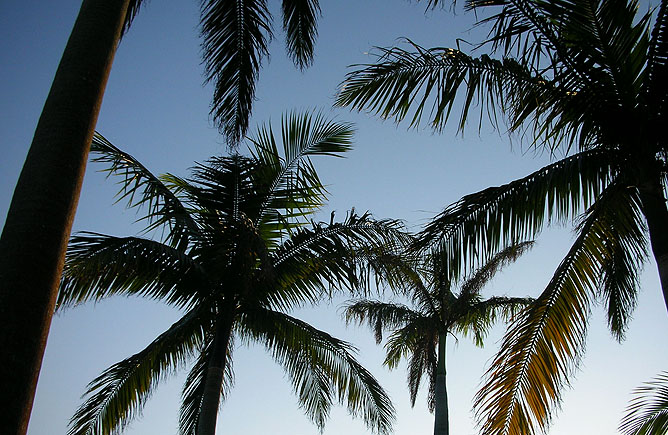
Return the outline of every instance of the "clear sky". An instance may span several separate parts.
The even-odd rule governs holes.
[[[302,74],[287,59],[279,26],[260,77],[252,126],[271,120],[278,124],[281,114],[292,109],[319,109],[329,116],[357,124],[355,148],[345,159],[321,159],[315,162],[323,179],[330,185],[332,200],[322,213],[325,220],[334,209],[341,218],[348,209],[369,210],[376,216],[402,219],[414,230],[462,195],[523,176],[551,161],[549,155],[536,153],[483,125],[480,135],[474,122],[461,137],[448,130],[438,136],[427,130],[409,130],[367,115],[331,108],[335,90],[351,64],[372,62],[367,53],[374,46],[392,46],[401,35],[425,46],[453,46],[458,37],[475,41],[477,36],[467,32],[472,18],[462,12],[424,11],[423,5],[403,0],[323,0],[315,64]],[[224,141],[208,119],[211,88],[203,87],[197,35],[198,1],[148,1],[116,55],[97,129],[156,173],[169,172],[186,177],[192,163],[226,151]],[[156,302],[117,298],[67,311],[54,317],[28,433],[32,435],[63,434],[88,382],[110,365],[138,351],[179,317],[179,313]],[[2,0],[0,8],[0,224],[4,221],[11,195],[58,62],[77,13],[80,0]],[[619,345],[607,332],[601,308],[592,312],[587,351],[549,434],[614,434],[631,390],[667,367],[668,317],[660,292],[655,264],[647,262],[637,307],[625,342]],[[303,415],[281,370],[261,347],[237,348],[234,355],[236,384],[219,415],[218,434],[318,434],[317,428]],[[409,408],[405,366],[391,372],[382,366],[383,352],[366,329],[343,326],[339,308],[343,298],[296,314],[335,335],[356,344],[360,359],[390,393],[397,409],[396,434],[430,433],[433,424],[422,393],[414,409]],[[448,379],[452,434],[475,434],[471,402],[489,358],[493,356],[504,329],[496,327],[481,350],[464,339],[449,342]],[[570,226],[543,232],[535,248],[503,273],[485,290],[486,295],[537,296],[573,239]],[[96,172],[102,168],[91,163],[88,168],[74,229],[128,236],[142,231],[133,212],[113,202],[117,185]],[[140,417],[123,433],[151,435],[176,433],[180,392],[185,369],[159,386]],[[343,407],[335,408],[323,433],[354,435],[369,433],[361,421],[350,418]],[[280,25],[279,1],[269,1],[272,12]]]

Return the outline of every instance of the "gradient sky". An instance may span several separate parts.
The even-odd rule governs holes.
[[[425,129],[414,130],[343,109],[331,109],[334,92],[351,64],[373,62],[368,53],[373,46],[393,46],[402,35],[424,46],[453,46],[457,38],[477,41],[477,36],[467,32],[472,17],[460,11],[424,11],[423,5],[403,0],[341,0],[334,2],[323,1],[314,66],[303,72],[294,69],[285,54],[283,35],[278,27],[260,78],[252,125],[278,121],[285,111],[317,109],[338,120],[356,123],[355,149],[344,159],[321,158],[315,162],[333,197],[321,216],[326,220],[332,210],[342,218],[351,207],[380,216],[402,219],[414,230],[462,195],[523,176],[551,161],[549,155],[531,150],[484,125],[480,132],[474,121],[462,136],[449,129],[439,135]],[[211,88],[203,86],[197,35],[198,1],[149,1],[118,50],[96,129],[122,149],[134,155],[155,173],[169,172],[186,177],[192,163],[226,151],[225,143],[208,118]],[[28,433],[32,435],[64,433],[88,382],[110,365],[138,351],[180,317],[178,312],[158,303],[137,299],[116,298],[72,309],[54,317]],[[651,261],[646,264],[636,310],[625,341],[620,345],[608,334],[601,308],[591,314],[587,351],[548,433],[555,435],[614,434],[632,389],[668,367],[668,319],[660,291],[655,264]],[[58,62],[77,13],[80,1],[4,0],[0,4],[0,221],[4,222],[11,195]],[[219,413],[218,434],[318,434],[317,428],[302,414],[284,374],[263,349],[238,347],[234,355],[236,385]],[[342,297],[295,314],[360,348],[359,358],[390,393],[398,411],[395,433],[402,435],[432,432],[432,416],[426,410],[425,394],[420,394],[414,410],[409,406],[404,365],[391,373],[382,366],[383,352],[366,329],[344,326],[339,313]],[[449,341],[448,380],[452,433],[475,434],[471,402],[489,359],[494,353],[504,328],[494,328],[482,350],[465,339]],[[573,239],[570,226],[545,231],[532,251],[506,270],[485,291],[485,295],[536,296],[541,291]],[[134,213],[113,202],[117,186],[97,172],[102,167],[92,164],[88,168],[74,229],[128,236],[142,231]],[[123,433],[151,435],[176,433],[183,370],[160,385],[140,416]],[[341,406],[334,409],[323,434],[369,434],[360,419],[352,419]],[[269,1],[272,12],[280,25],[279,1]]]

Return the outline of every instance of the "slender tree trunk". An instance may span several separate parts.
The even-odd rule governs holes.
[[[38,377],[53,312],[66,249],[80,191],[89,149],[105,87],[128,7],[129,0],[84,0],[55,76],[36,129],[28,155],[16,186],[0,241],[0,377],[2,385],[1,401],[3,434],[13,435],[26,433]]]
[[[231,336],[234,317],[233,309],[228,309],[219,317],[214,339],[212,345],[212,352],[209,360],[204,390],[200,412],[198,419],[197,430],[196,435],[215,435],[218,412],[219,408],[227,356],[227,352]]]
[[[439,334],[435,393],[435,414],[434,435],[449,435],[449,422],[447,396],[446,377],[446,333]]]
[[[647,181],[639,186],[639,192],[645,218],[647,222],[652,250],[657,266],[665,304],[668,311],[668,210],[662,186],[657,176],[654,179]]]

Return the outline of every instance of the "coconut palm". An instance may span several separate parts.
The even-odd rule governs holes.
[[[88,153],[114,54],[122,33],[129,28],[145,0],[83,0],[81,9],[57,71],[11,202],[0,240],[0,303],[2,364],[0,373],[5,380],[2,408],[6,410],[5,431],[12,434],[25,434],[56,297],[63,261],[81,187]],[[200,2],[203,56],[207,80],[215,84],[211,115],[233,145],[246,133],[254,99],[255,87],[262,61],[267,55],[272,32],[272,19],[265,0],[205,0]],[[283,0],[282,13],[288,52],[300,69],[312,62],[317,20],[320,12],[318,0]]]
[[[264,345],[291,380],[301,408],[322,429],[334,400],[345,403],[352,414],[361,416],[372,429],[387,434],[393,420],[393,408],[388,397],[370,373],[353,358],[354,347],[288,314],[293,308],[315,302],[332,289],[366,290],[371,273],[382,279],[392,279],[395,267],[384,267],[406,237],[397,221],[376,220],[350,212],[344,222],[308,225],[304,220],[323,205],[326,193],[309,158],[318,155],[338,155],[350,148],[350,125],[330,122],[318,116],[293,114],[283,119],[281,152],[271,128],[262,128],[251,142],[251,156],[217,157],[195,167],[189,180],[169,174],[156,177],[132,157],[97,135],[92,144],[98,161],[108,164],[109,173],[123,175],[121,198],[128,198],[131,206],[143,207],[148,231],[165,230],[161,241],[140,237],[120,237],[91,233],[74,236],[70,242],[58,299],[59,309],[116,295],[135,295],[156,299],[183,310],[184,316],[139,352],[110,367],[88,385],[87,399],[71,419],[70,434],[116,434],[137,414],[162,378],[194,359],[183,389],[179,428],[181,434],[214,435],[219,402],[228,393],[232,382],[232,354],[235,343],[257,342]]]
[[[664,77],[668,74],[668,14],[665,0],[652,12],[638,15],[638,2],[625,0],[556,2],[527,0],[509,1],[469,1],[467,5],[482,14],[490,7],[497,7],[495,14],[481,21],[492,25],[489,38],[481,45],[491,51],[476,57],[455,49],[444,48],[403,50],[399,48],[382,50],[377,64],[365,66],[349,74],[337,102],[368,110],[402,121],[408,114],[413,125],[425,115],[436,130],[444,126],[454,107],[462,107],[458,127],[463,128],[471,108],[479,102],[495,121],[494,109],[502,110],[511,130],[520,132],[536,144],[563,150],[566,157],[519,180],[466,196],[445,210],[422,234],[422,245],[445,243],[445,249],[488,255],[513,238],[533,238],[547,223],[578,218],[577,238],[534,306],[510,329],[488,373],[488,380],[475,401],[484,434],[529,434],[546,427],[584,348],[588,315],[593,304],[600,300],[606,305],[610,330],[621,341],[636,302],[639,272],[650,251],[657,263],[664,298],[668,307],[668,210],[666,206],[666,137],[668,90]]]
[[[627,412],[622,421],[619,428],[624,435],[664,435],[668,433],[668,372],[662,372],[653,381],[649,382],[635,390],[635,396],[627,408]]]
[[[530,298],[498,297],[483,299],[480,291],[502,267],[515,260],[531,246],[533,242],[524,242],[506,248],[460,283],[456,270],[449,266],[450,262],[443,260],[443,255],[430,255],[423,262],[421,269],[425,277],[426,285],[417,279],[407,292],[415,307],[364,299],[350,302],[344,310],[347,322],[356,321],[360,324],[366,323],[375,333],[376,342],[380,344],[383,331],[391,331],[386,346],[386,358],[384,364],[391,369],[396,368],[403,357],[409,358],[407,383],[413,407],[423,375],[427,375],[429,386],[428,406],[435,415],[434,435],[449,435],[448,411],[446,381],[446,341],[448,335],[472,336],[475,344],[481,347],[490,327],[499,319],[508,320],[531,302]],[[460,292],[453,292],[454,287],[460,284]]]

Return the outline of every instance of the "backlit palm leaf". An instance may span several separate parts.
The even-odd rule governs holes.
[[[73,416],[70,422],[68,435],[106,435],[118,433],[138,414],[158,383],[185,363],[203,343],[206,323],[198,310],[193,310],[173,325],[142,351],[110,367],[88,385],[88,389],[86,393],[89,397]]]
[[[318,426],[322,429],[334,398],[346,404],[351,414],[362,417],[369,427],[382,434],[389,433],[394,419],[394,409],[386,393],[369,372],[364,369],[354,358],[352,354],[355,350],[351,345],[288,315],[270,310],[251,310],[242,315],[240,334],[264,343],[278,363],[282,365],[290,378],[301,405]]]
[[[626,435],[662,435],[668,433],[668,372],[662,372],[653,381],[649,382],[635,390],[635,396],[627,408],[627,412],[622,421],[619,428],[622,433]]]

